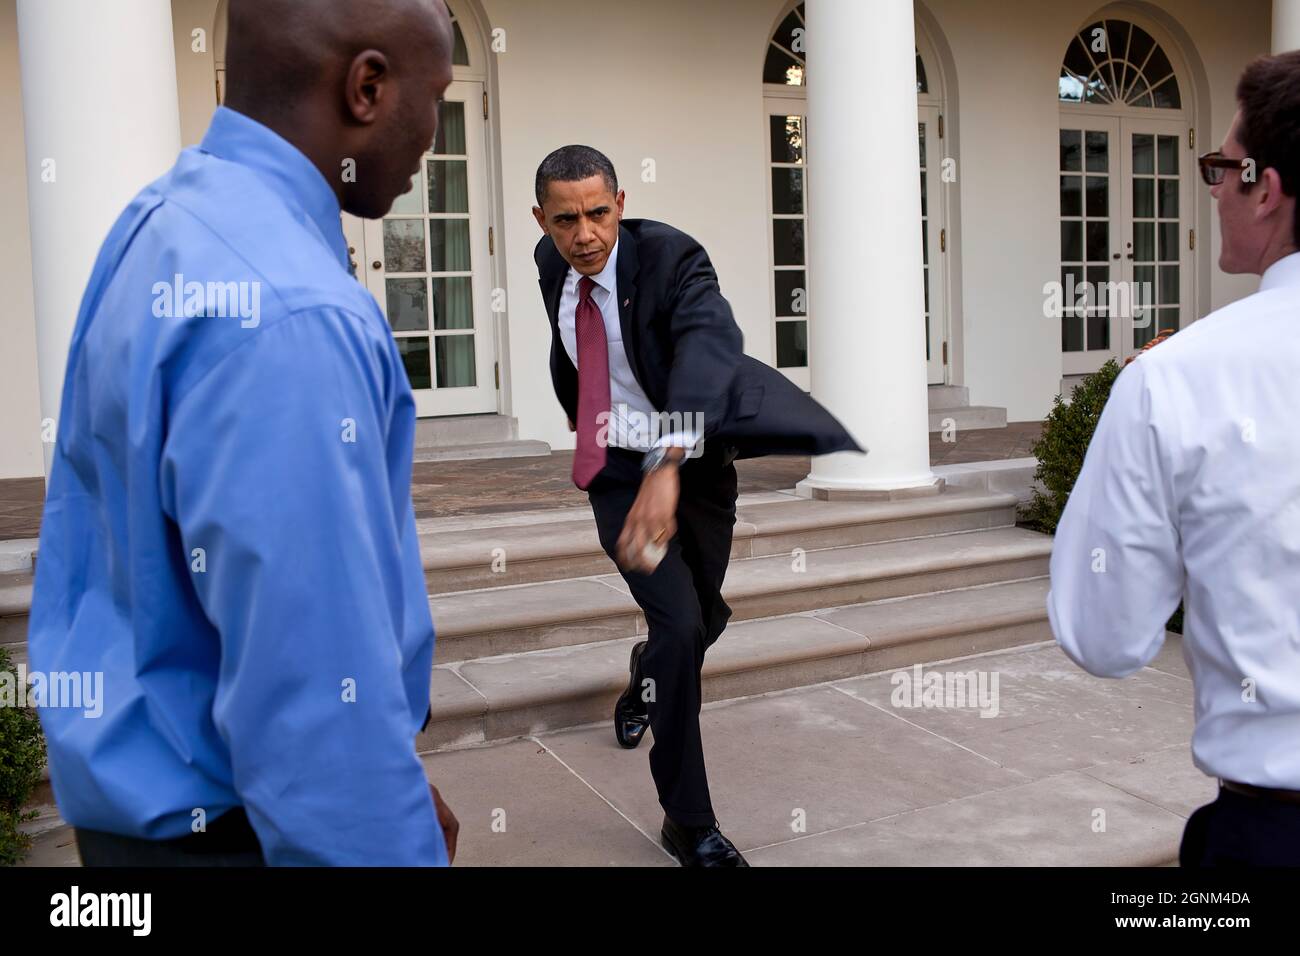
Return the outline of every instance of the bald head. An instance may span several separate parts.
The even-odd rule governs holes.
[[[335,189],[344,210],[372,218],[384,215],[404,188],[436,134],[437,108],[451,77],[452,28],[444,0],[230,0],[227,48],[227,106],[267,125],[308,155]],[[345,169],[345,160],[352,160],[356,181]]]

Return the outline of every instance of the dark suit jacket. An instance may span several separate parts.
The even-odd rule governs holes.
[[[703,415],[705,438],[735,447],[738,458],[774,454],[819,454],[863,450],[829,412],[776,370],[742,353],[742,336],[705,250],[690,236],[666,224],[650,220],[624,219],[620,225],[617,266],[617,293],[623,345],[636,380],[657,411],[680,414],[685,423]],[[571,422],[577,420],[577,374],[559,336],[558,311],[568,266],[550,238],[544,235],[535,250],[540,286],[552,328],[550,364],[555,393]]]

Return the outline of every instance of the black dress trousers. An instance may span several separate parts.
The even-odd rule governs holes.
[[[1221,788],[1217,800],[1196,810],[1186,824],[1179,855],[1180,865],[1184,867],[1227,867],[1300,866],[1300,805],[1244,794]]]
[[[648,623],[647,647],[641,658],[643,678],[653,682],[648,716],[654,743],[648,758],[661,805],[672,819],[683,826],[707,826],[715,822],[706,775],[699,722],[701,703],[701,669],[706,651],[721,634],[732,612],[720,594],[730,556],[736,514],[737,480],[732,448],[707,441],[702,456],[684,461],[679,470],[680,496],[676,515],[677,533],[668,545],[668,553],[652,574],[621,572]],[[641,483],[641,453],[610,447],[605,467],[587,488],[602,547],[616,562],[616,545]]]

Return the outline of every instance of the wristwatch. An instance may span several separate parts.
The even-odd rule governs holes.
[[[670,465],[675,467],[679,466],[682,459],[674,459],[667,454],[673,446],[656,446],[645,453],[641,465],[642,475],[648,475],[661,468]]]

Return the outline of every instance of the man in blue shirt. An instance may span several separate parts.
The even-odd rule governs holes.
[[[410,494],[415,408],[400,356],[376,301],[351,275],[339,213],[381,217],[408,183],[435,135],[440,99],[451,79],[451,29],[443,0],[232,0],[229,13],[228,96],[200,146],[183,151],[172,171],[140,193],[112,228],[93,269],[71,343],[40,546],[29,638],[33,670],[103,673],[103,712],[94,718],[75,708],[42,707],[52,781],[62,815],[75,826],[84,862],[446,865],[453,854],[457,824],[425,777],[413,743],[427,712],[434,639]]]

